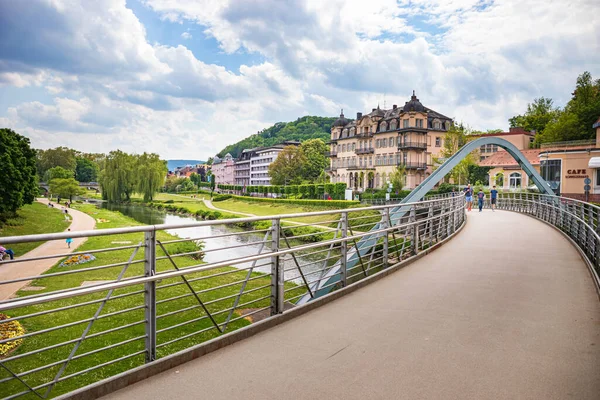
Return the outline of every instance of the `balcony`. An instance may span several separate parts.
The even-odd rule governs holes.
[[[373,154],[374,152],[374,148],[357,148],[356,147],[355,152],[357,155],[368,154]]]
[[[325,153],[325,156],[328,157],[337,157],[337,151],[329,151]]]
[[[356,134],[355,137],[360,138],[366,138],[373,137],[374,133],[375,132],[361,132]]]
[[[426,163],[412,162],[406,162],[398,164],[402,166],[403,166],[408,170],[425,170],[427,169],[427,165]]]
[[[399,128],[398,131],[399,133],[412,132],[422,133],[426,134],[427,132],[427,128],[419,127],[402,127],[404,128]]]
[[[327,172],[330,172],[337,171],[338,167],[336,166],[333,166],[325,168],[326,173]]]
[[[365,166],[357,165],[352,165],[347,167],[348,170],[375,170],[375,167],[373,166],[369,166],[363,165]]]
[[[427,144],[423,142],[403,141],[399,141],[398,145],[398,149],[409,149],[426,150],[427,148]]]

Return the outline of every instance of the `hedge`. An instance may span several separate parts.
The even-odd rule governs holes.
[[[278,185],[266,186],[246,186],[245,191],[248,194],[273,194],[300,195],[304,198],[321,199],[326,193],[333,198],[340,200],[344,198],[346,186],[348,186],[344,183],[326,183],[324,184],[314,184],[298,185],[282,186]],[[242,191],[243,187],[236,185],[218,185],[219,189],[230,190],[235,190]]]
[[[324,200],[302,199],[285,199],[265,198],[261,197],[239,196],[231,195],[231,199],[232,198],[244,201],[254,202],[275,203],[280,203],[287,204],[320,206],[324,207],[346,209],[360,204],[360,201],[332,200]]]

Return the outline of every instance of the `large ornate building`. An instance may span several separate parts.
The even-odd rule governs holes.
[[[452,119],[423,106],[413,91],[412,98],[401,107],[394,105],[390,110],[383,110],[378,107],[368,114],[357,113],[356,121],[351,121],[345,118],[343,112],[333,125],[331,131],[329,172],[333,182],[344,182],[351,188],[362,190],[369,188],[383,188],[397,165],[404,165],[406,172],[406,187],[413,189],[432,173],[433,159],[442,151],[444,135],[452,123]]]

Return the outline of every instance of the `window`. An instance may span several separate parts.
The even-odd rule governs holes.
[[[355,143],[352,143],[352,151],[355,151],[356,147]]]
[[[349,132],[350,136],[354,136],[355,134],[355,128],[353,128],[355,127],[351,128]]]
[[[383,148],[387,147],[387,139],[385,138],[383,139],[382,140],[382,146]]]
[[[512,173],[511,173],[509,177],[509,187],[512,189],[520,188],[521,186],[521,174],[516,172]]]
[[[363,159],[361,156],[359,159],[359,166],[362,167],[363,165]]]
[[[389,139],[389,146],[392,147],[394,146],[394,139],[393,137]]]
[[[380,156],[378,156],[380,155],[376,156],[376,165],[379,166],[380,164]]]
[[[382,122],[380,126],[380,131],[387,131],[387,122]]]
[[[370,155],[369,160],[369,166],[372,166],[372,158]]]
[[[556,194],[560,194],[561,170],[561,160],[541,160],[540,171],[541,176],[550,184],[550,186]]]
[[[423,120],[421,119],[416,119],[416,127],[422,128],[423,126]]]
[[[441,147],[441,139],[440,137],[436,137],[435,140],[435,146],[437,147]]]
[[[388,129],[393,130],[397,129],[397,122],[394,118],[390,123],[390,128]]]
[[[377,139],[376,142],[376,148],[379,148],[380,146],[380,139]]]
[[[396,164],[399,165],[401,161],[401,153],[396,153]]]
[[[409,126],[409,121],[408,119],[404,119],[403,122],[403,128],[408,128]]]

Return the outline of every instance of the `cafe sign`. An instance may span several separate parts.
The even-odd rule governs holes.
[[[569,169],[568,171],[567,169],[567,174],[564,178],[588,178],[587,170],[585,169]]]

